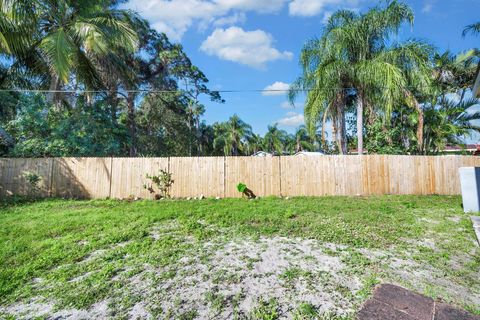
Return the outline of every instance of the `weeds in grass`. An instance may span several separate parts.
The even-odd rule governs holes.
[[[275,320],[279,318],[279,308],[276,299],[271,298],[273,299],[266,300],[260,299],[258,303],[258,306],[253,309],[252,313],[252,319],[257,320]]]
[[[254,243],[266,238],[282,237],[293,243],[286,255],[307,265],[315,262],[315,257],[294,247],[297,239],[310,239],[319,245],[320,252],[341,262],[343,268],[336,273],[310,271],[295,263],[278,273],[264,273],[265,277],[278,277],[286,283],[288,292],[295,293],[297,281],[310,290],[317,290],[313,285],[346,297],[346,301],[358,307],[369,295],[378,281],[393,281],[431,296],[441,298],[480,314],[480,310],[474,299],[480,299],[478,272],[480,268],[480,250],[475,245],[470,222],[457,205],[461,202],[459,197],[384,196],[358,199],[354,197],[293,198],[288,201],[275,198],[264,198],[249,202],[239,199],[211,200],[197,202],[173,200],[128,202],[113,200],[78,201],[53,199],[35,202],[18,198],[1,201],[0,207],[0,317],[8,317],[9,313],[1,308],[16,302],[41,297],[56,303],[56,310],[72,308],[86,309],[104,299],[113,298],[111,307],[116,316],[125,317],[141,296],[130,292],[137,282],[147,288],[159,288],[167,283],[179,286],[178,279],[192,275],[192,269],[180,267],[202,265],[208,270],[196,279],[223,287],[243,282],[236,269],[216,268],[211,255],[221,249],[225,243],[237,239]],[[214,291],[200,298],[211,304],[212,309],[220,313],[222,301],[241,318],[240,305],[244,298],[243,292],[232,298]],[[276,319],[285,308],[278,300],[272,302],[267,295],[250,316],[257,319]],[[176,306],[157,309],[147,306],[151,313],[187,319],[201,311],[194,308],[179,307],[186,302],[179,300]],[[255,273],[262,262],[261,254],[251,255],[244,252],[241,259],[246,272]],[[359,279],[359,287],[356,292],[337,279]],[[314,314],[305,306],[294,312],[307,319]],[[322,314],[317,319],[343,319],[338,315]],[[386,257],[377,258],[366,253],[384,252]],[[232,249],[230,256],[232,260],[238,253]],[[451,290],[464,293],[452,296]]]

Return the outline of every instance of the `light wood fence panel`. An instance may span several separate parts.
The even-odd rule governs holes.
[[[123,199],[131,197],[139,197],[145,199],[149,199],[155,197],[149,191],[144,188],[145,184],[151,185],[151,181],[146,178],[146,174],[153,175],[158,175],[161,170],[168,170],[168,158],[112,158],[112,180],[110,197],[115,198]]]
[[[174,181],[171,193],[172,197],[198,197],[202,196],[209,197],[225,197],[225,188],[224,184],[225,176],[224,166],[225,168],[224,157],[171,157],[169,169],[173,176]]]
[[[226,157],[225,160],[225,189],[226,187],[225,196],[228,197],[241,197],[241,194],[238,192],[237,187],[238,183],[245,183],[250,190],[257,196],[280,196],[280,157]]]
[[[82,158],[56,158],[53,164],[52,187],[52,194],[57,197],[76,198],[106,198],[110,196],[111,174],[111,158]]]
[[[17,195],[27,195],[30,189],[25,179],[25,173],[30,172],[40,175],[39,191],[36,195],[79,198],[127,198],[131,196],[145,198],[153,197],[143,186],[147,181],[145,174],[158,174],[161,169],[168,169],[173,175],[174,183],[171,191],[172,197],[241,197],[236,188],[238,183],[243,182],[258,196],[318,196],[329,195],[430,194],[453,195],[460,193],[458,168],[464,166],[480,166],[480,157],[464,156],[417,156],[371,155],[369,156],[322,156],[318,157],[300,156],[276,157],[207,157],[163,158],[86,158],[0,159],[0,196]]]
[[[31,158],[13,159],[6,158],[4,159],[0,159],[0,196],[23,195],[33,195],[43,197],[49,196],[51,181],[51,177],[53,158],[47,158],[35,159]],[[38,189],[34,194],[30,185],[25,178],[25,174],[29,173],[39,175],[40,179],[38,185]]]
[[[318,157],[298,156],[296,157],[281,157],[281,192],[283,196],[310,196],[331,194],[335,192],[335,184],[334,175],[330,174],[330,162],[323,157]]]

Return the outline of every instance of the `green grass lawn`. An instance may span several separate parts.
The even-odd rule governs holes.
[[[382,196],[378,197],[335,197],[282,199],[268,198],[254,200],[228,199],[141,201],[130,202],[110,200],[81,201],[67,200],[50,200],[28,203],[3,203],[0,207],[0,317],[23,318],[54,316],[70,317],[155,318],[192,319],[198,317],[209,318],[268,319],[286,318],[305,319],[351,319],[377,282],[391,282],[457,305],[480,315],[480,250],[476,242],[469,217],[462,212],[460,197],[432,196]]]

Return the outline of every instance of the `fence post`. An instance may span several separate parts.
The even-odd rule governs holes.
[[[226,156],[223,156],[223,198],[226,198]]]
[[[282,190],[282,167],[281,162],[282,156],[279,156],[279,185],[280,197],[284,196],[283,195]]]
[[[110,159],[110,166],[109,187],[109,199],[111,199],[112,195],[112,188],[113,172],[113,156],[111,156]]]
[[[50,179],[48,194],[49,197],[52,197],[53,193],[53,174],[54,170],[55,158],[51,158]]]

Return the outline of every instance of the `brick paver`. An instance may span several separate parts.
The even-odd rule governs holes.
[[[372,298],[365,303],[359,312],[357,318],[359,320],[480,320],[480,316],[476,316],[462,310],[443,303],[435,303],[434,300],[401,287],[389,284],[383,284],[375,288]]]

